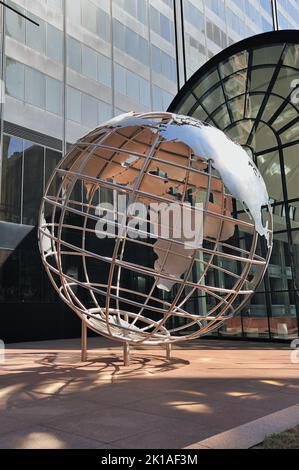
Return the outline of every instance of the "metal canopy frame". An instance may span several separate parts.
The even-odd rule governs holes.
[[[238,142],[251,149],[255,162],[259,168],[259,158],[273,152],[278,153],[282,185],[282,196],[281,200],[273,202],[272,207],[283,206],[286,220],[286,231],[280,231],[276,233],[287,233],[289,248],[293,243],[293,235],[298,233],[299,228],[293,228],[290,216],[290,204],[299,204],[299,197],[291,199],[288,195],[287,179],[284,161],[287,150],[299,145],[299,106],[291,102],[291,96],[295,89],[290,87],[285,94],[279,93],[278,81],[283,75],[299,79],[299,34],[297,30],[282,30],[260,34],[243,40],[230,46],[213,57],[200,68],[185,84],[169,106],[168,111],[193,116],[202,116],[208,122],[224,131],[229,133],[246,122],[250,122],[250,128],[246,140]],[[266,148],[259,148],[255,145],[254,138],[262,125],[269,129],[277,142]],[[295,302],[297,310],[297,323],[299,332],[299,289],[296,281],[299,277],[292,249],[290,249],[290,255],[293,273],[292,289],[295,294]],[[253,89],[253,76],[260,71],[268,73],[270,77],[268,84],[262,87]],[[225,85],[231,80],[237,80],[238,75],[243,78],[243,82],[238,93],[230,95]],[[268,320],[272,315],[269,279],[266,274],[265,281],[267,309],[269,313]],[[228,64],[234,62],[238,57],[242,58],[240,66],[228,73],[223,73]],[[205,106],[208,97],[218,89],[223,90],[217,96],[210,109]],[[250,114],[249,102],[251,98],[260,103],[256,114]],[[265,61],[260,60],[255,64],[255,55],[264,48],[266,52],[269,47],[269,52],[265,54]],[[219,117],[224,108],[229,119],[229,123],[220,122]],[[243,112],[236,113],[235,104],[244,102]],[[277,105],[272,112],[267,113],[267,107],[276,100]],[[281,52],[271,60],[275,46]],[[299,178],[299,164],[292,173]],[[289,111],[292,115],[291,119],[287,116]],[[292,56],[294,60],[292,64],[290,60]],[[269,336],[272,333],[269,327]],[[201,91],[199,95],[197,88]],[[241,214],[242,210],[237,211]]]

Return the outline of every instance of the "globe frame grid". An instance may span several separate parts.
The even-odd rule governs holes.
[[[205,169],[195,168],[193,163],[194,153],[187,145],[174,142],[166,144],[159,134],[151,133],[153,141],[138,141],[149,129],[143,124],[121,128],[107,123],[93,130],[76,143],[58,165],[48,183],[40,210],[39,235],[39,244],[44,266],[54,287],[64,302],[75,311],[90,329],[111,339],[134,344],[168,344],[196,338],[212,332],[245,307],[261,280],[269,262],[272,244],[272,213],[268,212],[269,245],[265,258],[256,253],[259,236],[252,222],[225,215],[226,202],[233,197],[227,193],[222,182],[220,213],[209,209],[211,195],[216,193],[215,181],[221,181],[220,177],[213,172],[212,161],[201,161]],[[111,257],[90,252],[87,248],[87,239],[90,232],[88,224],[91,220],[96,223],[101,217],[95,214],[94,196],[100,187],[129,195],[130,203],[137,200],[158,201],[168,204],[172,201],[167,197],[144,191],[142,185],[154,165],[169,167],[168,181],[171,182],[171,172],[175,170],[185,173],[184,191],[178,204],[182,205],[188,187],[190,175],[204,179],[206,183],[206,192],[203,204],[203,224],[208,218],[219,221],[216,238],[203,237],[207,243],[213,244],[212,248],[203,246],[195,250],[192,256],[186,255],[190,262],[183,276],[175,278],[178,289],[171,300],[157,298],[155,292],[159,278],[174,281],[174,277],[162,272],[168,255],[178,255],[175,248],[183,244],[173,238],[165,251],[165,256],[159,270],[124,260],[124,255],[127,243],[133,243],[151,250],[154,246],[145,239],[128,239],[128,218],[126,214],[117,226],[118,232]],[[101,173],[88,175],[87,166],[95,154],[108,167],[119,155],[136,158],[141,165],[138,176],[130,186],[101,178]],[[236,230],[252,231],[251,247],[247,250],[221,240],[221,233],[226,222],[234,224]],[[137,292],[120,284],[124,269],[150,277],[153,281],[148,293]],[[214,299],[215,305],[204,315],[190,313],[184,307],[193,294],[200,291]],[[91,281],[87,261],[90,257],[110,266],[106,284]],[[236,283],[230,288],[206,285],[203,281],[210,270],[232,277]],[[84,280],[75,279],[65,271],[63,256],[81,257]],[[133,114],[137,121],[152,120],[160,124],[171,122],[175,118],[172,113],[163,112],[159,113]],[[78,201],[72,198],[77,182],[90,188],[86,200]],[[81,232],[81,245],[77,246],[63,238],[66,229]],[[88,292],[94,304],[92,308],[87,307],[76,292],[78,288]],[[238,274],[219,264],[215,259],[238,263],[241,268]],[[204,266],[196,283],[189,279],[195,265]],[[183,165],[174,160],[182,156],[177,149],[181,150],[183,145],[187,151],[187,165]],[[69,223],[67,213],[83,218],[83,225]],[[167,326],[172,317],[188,320],[187,324]],[[107,144],[112,136],[123,139],[122,145],[115,147]],[[134,151],[134,146],[142,145],[148,149],[144,152]],[[146,316],[149,310],[155,315],[161,315],[158,319]],[[105,305],[100,305],[98,296],[105,297]],[[132,310],[124,310],[121,304],[130,305]],[[131,300],[130,295],[136,296],[141,300]],[[129,135],[124,131],[131,128]],[[199,210],[193,205],[191,210]],[[250,272],[253,277],[248,281]]]

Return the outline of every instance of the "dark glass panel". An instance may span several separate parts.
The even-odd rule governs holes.
[[[286,148],[283,150],[284,160],[284,165],[286,178],[288,197],[290,199],[294,199],[299,198],[299,161],[298,157],[299,147],[298,145],[294,145]],[[299,136],[299,129],[298,130],[298,138]],[[297,127],[299,128],[299,123]]]
[[[42,269],[40,256],[37,251],[21,250],[19,254],[20,254],[20,263],[19,267],[20,279],[20,297],[24,302],[33,301],[37,301],[41,300],[42,274]]]
[[[238,72],[232,75],[227,79],[223,82],[224,88],[227,98],[228,99],[229,99],[244,93],[246,91],[247,71],[246,69],[246,71]]]
[[[299,229],[299,201],[295,201],[297,202],[293,202],[289,203],[289,212],[291,225],[292,229]],[[296,236],[295,234],[296,240],[299,235],[299,233],[298,231],[298,235],[296,231]],[[298,261],[298,267],[299,265],[299,259]],[[299,244],[299,240],[298,238],[298,242]]]
[[[284,58],[283,64],[286,65],[293,67],[295,67],[299,69],[299,44],[290,44],[287,46],[287,50],[285,55]],[[298,8],[297,10],[297,15],[298,13]]]
[[[269,330],[268,313],[266,304],[265,286],[263,280],[258,289],[255,293],[251,299],[249,306],[242,311],[242,319],[244,335],[247,337],[262,337],[269,338]]]
[[[221,76],[224,77],[229,75],[240,70],[247,68],[248,60],[248,52],[246,51],[242,51],[242,52],[234,55],[224,62],[220,64],[219,68]]]
[[[188,114],[197,101],[195,97],[191,94],[188,94],[188,95],[182,104],[182,106],[180,109],[180,113],[184,114]]]
[[[252,144],[257,152],[268,150],[268,149],[277,147],[278,143],[277,138],[275,134],[271,128],[266,124],[260,122],[253,137],[253,141]]]
[[[206,96],[202,101],[202,103],[207,112],[212,112],[221,104],[225,101],[225,99],[223,93],[222,88],[219,84],[219,86]]]
[[[231,115],[233,116],[233,120],[236,121],[237,121],[243,118],[244,112],[245,99],[245,95],[234,98],[233,100],[229,101],[228,105],[231,111]]]
[[[294,265],[289,247],[287,233],[274,234],[274,239],[273,250],[268,271],[270,285],[272,310],[271,327],[271,332],[273,337],[284,338],[291,338],[298,335],[296,312],[295,297],[293,278],[293,270],[292,265]]]
[[[198,105],[192,114],[193,117],[201,121],[206,121],[208,117],[207,113],[206,113],[200,105]]]
[[[213,114],[213,121],[216,122],[219,127],[219,128],[223,128],[227,127],[230,123],[230,121],[227,107],[226,105],[222,105],[220,109],[214,116]],[[207,120],[208,122],[211,120]]]
[[[47,185],[47,183],[57,165],[60,160],[62,156],[60,152],[50,149],[46,149],[45,152],[45,185]]]
[[[233,336],[237,336],[237,337],[242,335],[242,329],[241,316],[237,315],[232,318],[226,321],[223,326],[219,329],[219,332],[220,336],[226,336],[228,337]]]
[[[254,50],[253,55],[253,61],[252,65],[277,64],[281,55],[284,46],[282,45],[272,45],[274,46],[270,46],[259,48]]]
[[[262,117],[263,121],[267,122],[272,118],[274,114],[278,109],[284,102],[285,101],[281,98],[272,94],[271,94],[267,100],[267,104],[263,112],[263,113]]]
[[[20,289],[19,264],[20,266],[19,257],[19,251],[13,251],[0,268],[0,297],[1,301],[8,302],[14,302],[20,300],[20,294],[19,296]]]
[[[3,220],[16,223],[20,223],[21,213],[21,197],[22,175],[23,140],[15,137],[4,135],[3,140],[2,180],[1,205],[0,219]]]
[[[283,97],[288,97],[292,91],[291,85],[292,81],[298,79],[298,71],[290,69],[291,68],[282,67],[279,73],[273,88],[273,92]]]
[[[214,85],[219,82],[219,75],[217,70],[213,70],[208,74],[196,85],[194,89],[194,93],[198,98],[202,98],[203,94],[209,90]]]
[[[281,140],[282,144],[289,144],[290,142],[298,140],[299,136],[299,122],[297,121],[296,121],[282,133],[280,135]]]
[[[262,95],[249,94],[248,96],[247,94],[246,109],[246,117],[251,118],[256,118],[259,111],[263,102],[264,97],[263,93]]]
[[[298,112],[296,108],[294,108],[291,104],[287,104],[284,108],[282,112],[280,113],[272,124],[275,130],[279,131],[279,130],[292,121],[296,118],[298,117]]]
[[[248,120],[244,120],[239,122],[238,122],[231,127],[227,129],[226,128],[226,133],[230,136],[232,140],[235,140],[242,145],[246,145],[251,130],[253,125],[253,121]]]
[[[269,85],[270,82],[274,72],[274,68],[271,67],[269,68],[264,67],[264,68],[253,69],[251,73],[250,80],[250,90],[251,92],[256,91],[265,91],[268,89]]]
[[[39,209],[41,201],[43,190],[44,162],[44,148],[38,145],[28,141],[24,141],[24,166],[23,189],[23,223],[29,225],[35,225],[37,222]]]

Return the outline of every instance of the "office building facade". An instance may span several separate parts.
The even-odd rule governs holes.
[[[62,156],[78,138],[100,123],[118,114],[132,110],[139,111],[166,110],[175,96],[189,78],[208,60],[225,48],[247,37],[272,30],[277,25],[283,29],[293,29],[299,26],[298,0],[286,0],[274,2],[266,0],[21,0],[7,1],[8,5],[34,20],[39,27],[7,8],[1,7],[1,72],[2,88],[0,149],[0,277],[1,337],[7,341],[27,340],[71,336],[79,332],[79,322],[59,301],[48,281],[41,265],[36,242],[36,226],[40,201],[47,181],[53,169]],[[296,327],[279,331],[254,327],[249,330],[231,328],[231,334],[237,337],[292,338],[298,335]],[[289,272],[286,279],[276,310],[297,319],[296,302],[287,296],[296,296]],[[274,299],[259,301],[260,315],[269,318],[269,305]],[[284,263],[288,271],[292,269],[285,258],[276,263]],[[230,336],[229,329],[218,334]]]

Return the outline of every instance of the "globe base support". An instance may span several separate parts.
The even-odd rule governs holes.
[[[81,326],[81,362],[86,362],[87,360],[87,328],[88,330],[86,323],[82,319]],[[124,342],[123,345],[123,356],[124,366],[130,366],[131,364],[130,349],[130,345],[128,342]],[[170,361],[171,359],[172,346],[168,343],[165,347],[166,356],[166,360]]]
[[[124,365],[125,366],[130,366],[130,346],[128,342],[124,342],[123,347]]]
[[[166,344],[166,358],[167,360],[171,360],[171,344]]]
[[[85,322],[85,321],[82,320],[81,331],[81,360],[82,362],[86,362],[87,360],[87,326]]]

